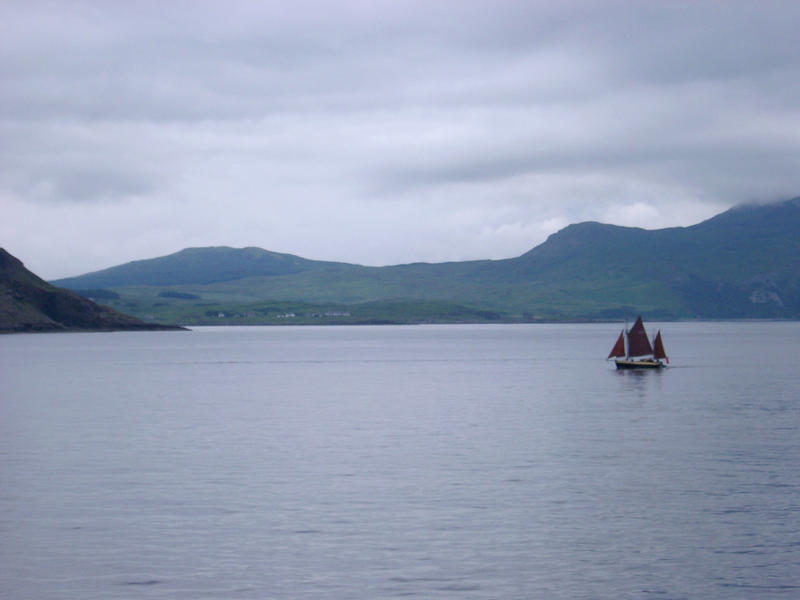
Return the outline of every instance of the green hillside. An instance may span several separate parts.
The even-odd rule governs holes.
[[[136,261],[78,277],[59,280],[58,285],[74,290],[78,283],[85,288],[110,288],[122,286],[141,285],[157,286],[166,285],[207,284],[260,276],[273,276],[299,273],[316,266],[336,264],[308,260],[291,255],[275,253],[252,247],[237,249],[225,247],[210,248],[189,248],[168,256],[153,259]]]
[[[800,198],[776,204],[737,207],[695,226],[650,231],[589,222],[568,226],[522,256],[505,260],[367,267],[342,263],[315,261],[253,248],[192,248],[164,257],[130,263],[54,283],[73,289],[95,289],[102,302],[155,321],[206,322],[232,322],[228,314],[237,314],[240,322],[278,322],[278,316],[263,308],[274,302],[295,303],[294,317],[280,322],[300,322],[302,315],[338,313],[336,318],[307,317],[314,322],[383,322],[518,321],[544,319],[616,319],[640,313],[652,318],[800,318]]]

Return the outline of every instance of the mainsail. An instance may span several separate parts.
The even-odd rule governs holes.
[[[653,355],[653,350],[644,328],[641,316],[639,316],[634,325],[628,332],[628,357],[635,357],[649,355]]]
[[[617,357],[625,357],[625,352],[624,331],[620,333],[620,334],[617,340],[608,357],[608,358]]]

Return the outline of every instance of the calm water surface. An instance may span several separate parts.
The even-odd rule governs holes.
[[[672,366],[662,372],[618,372],[604,360],[621,327],[613,325],[207,328],[191,332],[17,335],[0,337],[0,597],[17,599],[196,598],[474,598],[491,599],[656,598],[660,599],[799,598],[800,587],[800,323],[673,323],[661,325]]]

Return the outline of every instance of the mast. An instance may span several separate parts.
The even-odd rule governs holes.
[[[625,340],[625,344],[626,352],[625,356],[626,360],[629,360],[631,355],[630,354],[630,329],[627,328],[627,321],[626,319]]]

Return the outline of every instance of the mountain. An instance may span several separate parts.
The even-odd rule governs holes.
[[[507,276],[544,286],[557,282],[575,292],[581,289],[607,289],[618,302],[639,297],[641,302],[656,303],[680,316],[712,318],[800,317],[800,198],[776,204],[738,206],[694,226],[651,231],[589,222],[571,225],[553,235],[544,243],[518,258],[500,262]]]
[[[321,263],[286,254],[280,254],[252,247],[237,249],[225,247],[208,248],[188,248],[174,254],[154,259],[136,261],[81,276],[59,280],[56,284],[72,289],[76,286],[80,288],[102,288],[137,285],[157,286],[191,284],[207,284],[229,281],[258,276],[271,276],[295,274],[311,268],[316,264],[336,264],[332,263]]]
[[[0,332],[52,331],[65,330],[132,330],[173,329],[168,326],[144,322],[136,318],[119,313],[107,307],[98,305],[68,290],[60,289],[44,281],[25,268],[22,262],[0,247]]]
[[[451,314],[453,320],[490,320],[583,319],[616,319],[641,313],[650,318],[800,318],[800,198],[773,204],[739,206],[693,226],[651,230],[587,222],[571,225],[549,237],[544,243],[516,258],[432,264],[423,263],[377,267],[318,261],[252,248],[192,248],[164,257],[135,262],[55,282],[71,289],[95,288],[95,293],[120,294],[120,299],[106,302],[137,314],[154,314],[158,319],[175,318],[191,322],[229,322],[228,313],[241,315],[242,322],[269,322],[283,311],[292,312],[286,302],[305,303],[303,310],[312,314],[311,305],[331,308],[325,312],[350,312],[350,322],[356,322],[368,304],[373,319],[401,322],[426,320],[424,306],[437,307],[430,320],[438,321]],[[283,303],[271,313],[263,306],[270,302]],[[415,317],[402,317],[401,310]]]

